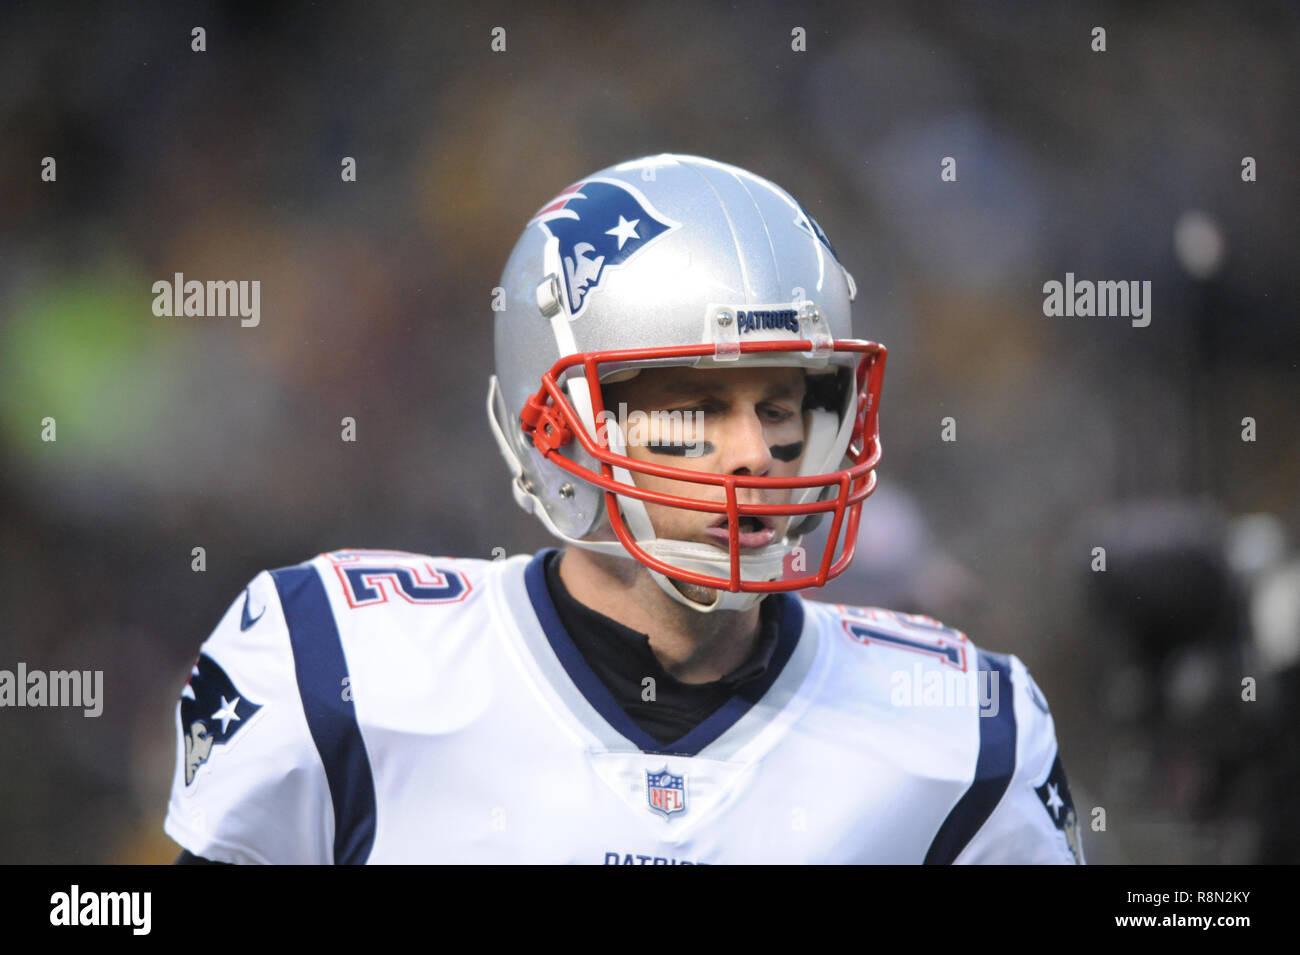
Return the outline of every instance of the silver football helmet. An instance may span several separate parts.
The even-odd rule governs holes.
[[[494,435],[512,473],[515,499],[556,536],[575,546],[639,560],[670,597],[701,612],[746,609],[768,593],[821,585],[844,570],[852,559],[862,501],[873,491],[880,448],[876,415],[887,350],[878,344],[851,339],[850,304],[856,289],[819,226],[788,193],[746,170],[704,158],[666,154],[622,163],[576,182],[531,217],[500,279],[504,305],[495,315],[495,373],[489,384],[488,411]],[[607,411],[601,387],[664,364],[700,367],[793,366],[805,368],[804,447],[797,478],[709,472],[649,463],[628,457],[628,430]],[[729,546],[657,537],[644,502],[725,515]],[[764,546],[740,546],[741,518],[790,517],[783,536]],[[695,483],[722,501],[655,492],[638,486],[634,473]],[[799,541],[827,512],[833,515],[828,542],[819,559],[809,564]],[[789,489],[785,504],[739,503],[738,488]],[[705,605],[672,586],[676,579],[715,589],[718,599]]]

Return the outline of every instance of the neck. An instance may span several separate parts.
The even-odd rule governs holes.
[[[680,682],[691,684],[715,681],[742,664],[751,655],[758,637],[760,609],[758,605],[744,611],[718,611],[703,614],[674,600],[663,591],[643,565],[629,559],[593,553],[582,548],[570,547],[564,551],[559,570],[561,579],[573,598],[591,609],[637,631],[648,634],[650,648],[666,671]]]

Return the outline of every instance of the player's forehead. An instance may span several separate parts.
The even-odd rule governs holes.
[[[699,368],[688,366],[670,366],[643,369],[632,379],[611,387],[625,395],[634,395],[647,399],[671,399],[675,398],[745,396],[761,399],[786,397],[801,398],[805,390],[804,369],[796,367]]]

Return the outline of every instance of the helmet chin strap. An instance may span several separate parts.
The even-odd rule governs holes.
[[[671,539],[654,538],[638,542],[652,556],[685,570],[723,577],[730,576],[729,560],[717,556],[717,549],[707,545]],[[672,579],[657,571],[650,570],[651,575],[663,590],[676,601],[702,613],[724,610],[737,611],[746,610],[756,605],[767,595],[759,592],[734,592],[715,589],[715,600],[709,604],[703,604],[683,594]],[[770,580],[778,578],[783,570],[785,549],[784,545],[771,545],[741,557],[741,580]]]
[[[650,555],[687,570],[725,578],[730,572],[728,560],[717,558],[715,549],[681,540],[652,538],[637,541]],[[743,611],[757,605],[767,594],[759,592],[734,592],[715,589],[716,598],[711,604],[703,604],[688,597],[679,590],[672,578],[647,567],[647,571],[664,592],[674,600],[698,612],[708,613],[720,610]],[[752,554],[741,557],[741,575],[743,580],[771,580],[778,576],[784,565],[784,549],[782,545],[770,545]],[[548,524],[551,532],[569,544],[594,552],[636,561],[620,542],[572,538]],[[687,550],[699,547],[707,548],[707,555],[687,556]],[[750,562],[764,559],[765,567],[761,570],[754,569]],[[773,566],[778,570],[775,575],[763,571]],[[788,542],[788,546],[797,546],[801,537]]]

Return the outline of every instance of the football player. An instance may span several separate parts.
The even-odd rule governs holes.
[[[262,863],[469,862],[642,864],[1082,862],[1076,822],[1047,704],[1020,660],[980,650],[961,632],[926,617],[806,600],[798,591],[821,586],[847,568],[881,452],[877,419],[886,348],[851,336],[853,281],[816,221],[787,192],[751,172],[700,157],[658,155],[608,168],[569,186],[530,219],[505,268],[486,411],[518,502],[566,546],[506,559],[477,560],[381,551],[339,551],[255,577],[203,646],[179,705],[178,763],[165,827],[187,862]],[[821,521],[828,529],[825,546],[808,553],[800,540]]]

